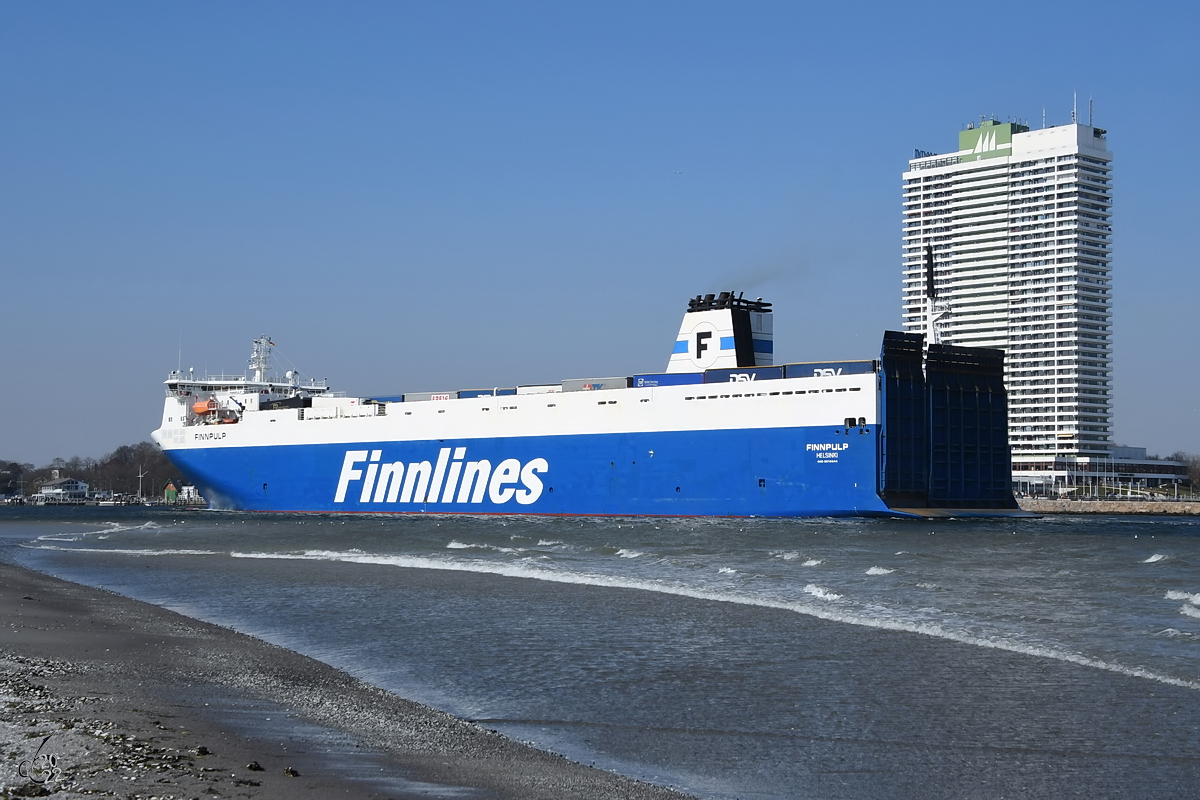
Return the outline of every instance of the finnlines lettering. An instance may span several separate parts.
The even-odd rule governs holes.
[[[515,499],[518,504],[527,505],[534,503],[542,494],[544,487],[539,475],[549,472],[548,462],[543,458],[535,458],[523,464],[518,459],[506,459],[493,466],[489,460],[465,461],[467,448],[441,448],[435,464],[425,461],[406,464],[402,462],[381,463],[382,450],[352,450],[346,451],[333,502],[344,503],[352,482],[359,490],[359,503],[483,503],[485,496],[491,503],[499,505]],[[365,463],[365,470],[356,467]]]

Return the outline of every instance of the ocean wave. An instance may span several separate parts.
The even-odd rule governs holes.
[[[1200,605],[1200,594],[1195,594],[1173,590],[1168,590],[1163,599],[1175,601],[1183,601],[1196,605]]]
[[[34,541],[59,541],[70,542],[79,541],[85,538],[94,536],[100,539],[104,539],[115,533],[130,531],[160,529],[162,526],[152,521],[148,521],[144,523],[135,525],[115,522],[101,523],[107,527],[99,530],[49,534],[37,537]]]
[[[78,547],[64,547],[49,545],[31,545],[29,549],[51,550],[55,551],[142,556],[198,555],[218,555],[220,551],[188,549],[130,549]]]
[[[525,564],[462,560],[447,556],[436,558],[414,556],[357,554],[333,551],[307,551],[303,553],[282,553],[230,554],[237,557],[335,560],[410,568],[470,572],[575,585],[641,590],[697,599],[784,610],[823,620],[882,630],[913,633],[979,647],[1017,653],[1033,657],[1050,659],[1199,691],[1200,681],[1184,679],[1140,667],[1131,667],[1115,662],[1049,646],[986,636],[936,623],[920,622],[864,612],[844,603],[815,603],[791,601],[626,577],[574,572]],[[842,600],[842,596],[827,588],[809,583],[803,591],[814,598],[825,601]]]
[[[736,574],[737,570],[733,568],[726,567],[722,567],[718,569],[718,574]]]
[[[1156,636],[1161,636],[1169,638],[1183,638],[1192,639],[1197,638],[1196,634],[1168,627],[1153,634]]]
[[[836,593],[824,587],[813,584],[807,584],[804,589],[806,593],[823,600],[837,600],[842,599],[842,595]]]
[[[775,551],[770,554],[772,557],[781,559],[787,561],[799,559],[800,554],[796,551]]]
[[[817,559],[809,559],[803,562],[802,566],[809,567],[817,566],[825,562],[821,560]]]
[[[1156,553],[1143,560],[1141,563],[1156,563],[1160,562],[1169,558],[1169,556],[1160,553]]]
[[[488,550],[492,551],[512,554],[525,552],[526,548],[514,548],[497,546],[484,543],[480,544],[463,543],[453,540],[446,545],[446,549],[467,549]]]
[[[644,552],[622,548],[617,550],[615,554],[616,555],[622,558],[637,558],[646,554]]]
[[[1200,608],[1196,608],[1195,606],[1188,604],[1190,605],[1184,605],[1180,607],[1180,613],[1185,616],[1200,619]]]
[[[543,539],[538,541],[538,546],[545,547],[560,545],[564,544],[564,542],[560,540],[547,540]]]
[[[866,574],[874,576],[891,574],[896,570],[873,566],[866,571]]]

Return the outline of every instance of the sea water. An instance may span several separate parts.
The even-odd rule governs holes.
[[[111,509],[3,510],[4,558],[82,583],[97,585],[252,634],[324,661],[387,689],[583,762],[708,797],[1031,796],[1186,794],[1200,786],[1200,520],[1166,517],[1049,517],[1038,520],[790,520],[305,516]]]

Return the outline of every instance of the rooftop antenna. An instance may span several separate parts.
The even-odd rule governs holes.
[[[1043,106],[1042,115],[1042,129],[1046,129],[1046,111],[1045,106]]]
[[[934,251],[931,244],[927,244],[925,250],[926,308],[926,344],[942,344],[941,327],[945,324],[941,321],[950,313],[949,305],[943,300],[937,299],[937,290],[934,278]]]
[[[1089,127],[1093,126],[1093,111],[1094,113],[1093,99],[1089,96]]]
[[[1073,92],[1073,101],[1072,120],[1072,124],[1077,123],[1077,92]]]
[[[934,256],[932,244],[927,244],[925,251],[926,295],[931,300],[936,299],[936,287],[934,277]]]

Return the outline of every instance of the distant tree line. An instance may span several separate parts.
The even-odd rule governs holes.
[[[1200,455],[1187,453],[1182,451],[1177,451],[1167,457],[1168,460],[1179,461],[1187,464],[1188,470],[1188,476],[1191,486],[1195,488],[1200,488]]]
[[[120,494],[137,494],[139,486],[138,472],[144,473],[141,482],[143,495],[147,497],[160,497],[166,483],[173,482],[178,488],[181,484],[178,470],[167,460],[161,449],[149,441],[133,445],[124,445],[99,459],[75,457],[68,460],[57,458],[45,466],[36,467],[32,464],[0,460],[0,495],[35,494],[43,483],[52,480],[53,471],[58,469],[60,478],[75,478],[87,482],[91,490],[108,490]]]

